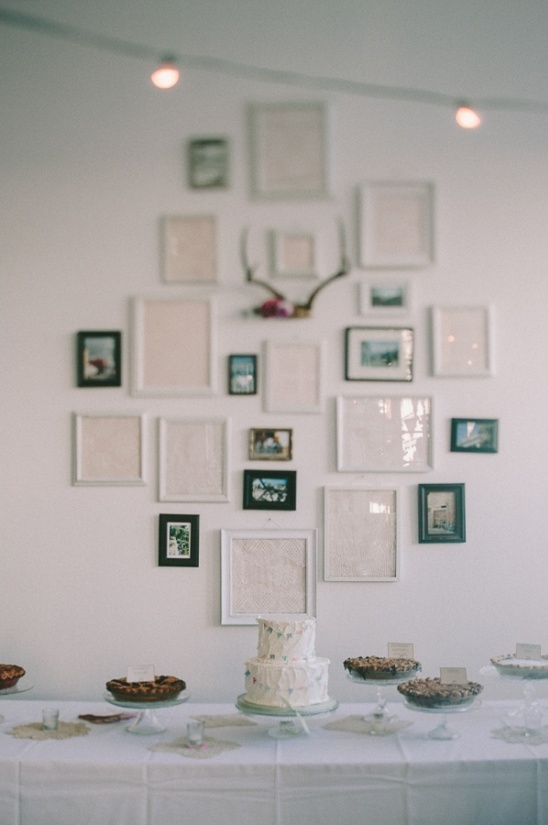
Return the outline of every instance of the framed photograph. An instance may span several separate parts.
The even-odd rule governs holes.
[[[337,397],[337,469],[341,472],[425,472],[432,469],[432,431],[431,414],[432,404],[429,396],[399,396]]]
[[[323,372],[323,343],[300,343],[288,341],[267,341],[264,346],[266,369],[266,383],[264,401],[266,411],[277,413],[318,413],[322,412]]]
[[[292,459],[292,429],[275,429],[253,428],[249,430],[249,452],[248,456],[250,460],[271,461],[288,461]]]
[[[350,327],[345,329],[345,379],[357,381],[413,381],[413,359],[414,331],[409,328]]]
[[[137,486],[145,484],[144,428],[145,420],[143,415],[129,414],[97,413],[87,414],[73,413],[74,452],[73,475],[73,484],[77,486]]]
[[[321,102],[290,102],[278,103],[252,104],[249,109],[251,148],[251,187],[253,195],[260,198],[291,198],[328,197],[330,188],[329,175],[329,132],[327,107]]]
[[[368,489],[356,487],[341,488],[325,487],[324,492],[324,581],[397,581],[399,576],[398,553],[398,495],[395,489]]]
[[[270,264],[270,270],[272,277],[289,278],[318,278],[317,268],[316,239],[314,232],[294,230],[295,231],[271,231],[268,236],[269,240]]]
[[[426,182],[370,182],[360,188],[360,264],[365,268],[417,268],[429,266],[434,260],[433,243],[433,185]]]
[[[296,510],[296,471],[266,470],[244,470],[243,485],[243,508],[258,510]]]
[[[379,278],[367,280],[359,285],[359,310],[361,315],[375,317],[376,319],[409,315],[412,309],[412,290],[410,282],[404,279],[400,280],[392,279],[385,281]]]
[[[249,530],[221,530],[221,624],[226,625],[255,625],[258,616],[270,616],[278,614],[291,615],[296,619],[316,614],[316,583],[317,529],[279,530]]]
[[[443,377],[488,377],[494,374],[491,308],[481,307],[432,307],[433,375]]]
[[[162,243],[162,270],[163,280],[167,283],[215,283],[217,279],[217,227],[216,218],[211,215],[186,215],[182,216],[166,216],[161,220]]]
[[[430,485],[422,484],[418,486],[419,500],[419,543],[465,542],[465,485],[461,483],[455,484],[434,484]]]
[[[189,567],[199,567],[199,515],[183,515],[159,514],[159,537],[158,566]]]
[[[183,418],[160,418],[159,423],[159,493],[160,501],[192,501],[225,502],[230,500],[229,491],[229,452],[231,420],[224,418],[205,419]]]
[[[498,419],[473,419],[451,418],[451,451],[455,452],[476,453],[498,453]]]
[[[253,354],[246,355],[234,354],[228,356],[228,382],[229,394],[234,395],[251,395],[256,394],[258,389],[257,362],[257,356]]]
[[[121,387],[121,331],[78,331],[76,338],[77,351],[76,355],[77,373],[77,387]]]
[[[213,395],[217,388],[216,316],[215,305],[211,297],[167,298],[135,298],[133,305],[133,341],[132,386],[133,394],[137,396],[164,396]]]
[[[229,146],[227,138],[219,137],[205,137],[188,140],[188,185],[194,189],[212,189],[227,188],[229,184]]]

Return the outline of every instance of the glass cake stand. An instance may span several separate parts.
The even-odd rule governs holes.
[[[542,725],[542,719],[547,711],[535,698],[536,692],[536,682],[548,679],[548,668],[508,667],[497,667],[493,664],[479,669],[482,675],[493,678],[523,683],[521,704],[514,710],[506,714],[503,721],[506,726],[516,732],[521,734],[525,739],[538,736]]]
[[[11,687],[0,690],[0,698],[6,697],[14,695],[25,692],[33,688],[33,684],[24,680],[25,679],[20,679],[18,683]],[[4,717],[0,714],[0,722],[5,721]]]
[[[177,699],[153,702],[137,702],[117,700],[108,692],[104,693],[104,698],[108,703],[116,706],[139,711],[134,721],[126,727],[126,730],[131,733],[147,735],[164,732],[167,728],[160,723],[156,716],[155,711],[159,709],[174,707],[188,701],[190,695],[187,691],[183,691]]]
[[[364,678],[354,671],[347,671],[347,677],[350,681],[376,689],[377,703],[372,712],[364,716],[364,720],[371,723],[371,734],[374,735],[384,732],[389,722],[393,722],[397,720],[397,716],[389,713],[387,709],[387,697],[385,688],[388,686],[396,686],[415,678],[416,674],[384,679],[368,678]]]
[[[407,708],[413,711],[441,715],[441,719],[437,726],[428,732],[425,737],[435,740],[451,740],[459,738],[461,734],[449,727],[447,716],[470,711],[479,707],[481,702],[473,696],[469,701],[458,705],[452,705],[444,707],[430,708],[414,704],[406,700],[404,703]]]
[[[248,702],[245,698],[245,694],[241,694],[236,701],[236,707],[247,716],[264,716],[278,719],[279,725],[268,730],[268,735],[277,739],[289,739],[304,733],[309,734],[310,730],[306,722],[306,717],[323,715],[335,711],[338,707],[338,702],[334,699],[330,699],[326,702],[299,708],[294,708],[288,703],[287,708],[267,706],[260,705]],[[295,724],[295,719],[299,721],[299,725]]]

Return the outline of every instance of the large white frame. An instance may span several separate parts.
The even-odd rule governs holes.
[[[188,502],[192,501],[225,502],[230,500],[229,480],[230,478],[229,467],[231,419],[227,418],[201,419],[197,418],[159,418],[159,501]]]
[[[324,581],[367,581],[390,582],[399,580],[399,497],[397,489],[373,489],[362,487],[324,487]]]
[[[74,486],[141,486],[145,484],[145,416],[141,414],[107,412],[109,413],[73,413],[73,435],[74,441],[73,482]]]
[[[267,341],[264,345],[264,359],[266,368],[264,401],[265,411],[276,413],[321,413],[323,405],[324,342],[298,343],[287,341]]]
[[[433,307],[431,311],[432,329],[432,367],[434,376],[445,377],[488,377],[494,375],[492,310],[489,306],[463,307],[456,307]]]
[[[316,615],[317,529],[305,529],[221,530],[221,571],[222,577],[221,600],[221,624],[226,625],[254,625],[258,616],[291,615],[296,619]]]

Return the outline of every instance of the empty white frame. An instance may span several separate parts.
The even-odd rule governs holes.
[[[320,413],[322,406],[323,360],[323,343],[300,343],[267,341],[264,346],[266,370],[265,393],[265,408],[266,412],[283,413]]]
[[[135,298],[133,305],[133,337],[132,390],[135,396],[165,396],[210,395],[216,391],[217,375],[215,305],[211,297],[197,298]]]
[[[425,182],[370,182],[360,188],[360,265],[366,268],[412,268],[425,267],[433,261],[433,185]]]
[[[194,501],[225,502],[229,500],[229,465],[230,419],[205,419],[161,418],[159,422],[159,497],[161,501],[187,502]]]
[[[216,217],[209,215],[192,215],[190,216],[165,216],[161,221],[162,241],[162,270],[163,280],[168,283],[195,282],[215,282],[217,278],[217,256]]]
[[[403,396],[337,397],[337,470],[343,472],[424,472],[432,469],[431,398],[423,396]]]
[[[74,452],[73,479],[74,485],[136,486],[144,484],[144,416],[132,414],[95,413],[91,414],[82,414],[74,413],[73,418]]]
[[[304,230],[278,231],[273,230],[269,234],[270,268],[272,277],[297,278],[317,278],[316,237],[313,232]]]
[[[397,581],[399,576],[398,539],[398,495],[396,489],[369,489],[354,487],[345,488],[325,487],[324,492],[324,581]]]
[[[279,614],[292,615],[295,619],[316,614],[316,585],[317,529],[279,530],[248,530],[221,530],[221,571],[222,577],[221,600],[221,624],[226,625],[244,625],[255,624],[257,617]]]
[[[490,307],[437,307],[432,309],[433,371],[434,376],[457,377],[484,377],[493,375],[494,367],[493,360],[492,321]]]
[[[291,198],[324,197],[329,194],[329,142],[328,113],[325,105],[320,102],[276,103],[252,104],[249,109],[251,148],[251,191],[256,197],[269,198]]]

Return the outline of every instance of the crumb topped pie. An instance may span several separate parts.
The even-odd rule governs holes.
[[[152,681],[128,682],[125,677],[109,680],[106,684],[107,689],[118,701],[141,702],[155,702],[175,700],[186,687],[186,683],[180,678],[167,675],[159,675]]]
[[[368,680],[384,680],[404,678],[409,678],[421,670],[421,664],[417,660],[406,658],[390,658],[371,656],[364,657],[355,657],[347,658],[344,662],[344,668],[349,672],[351,676],[354,674],[361,679]]]
[[[428,678],[409,681],[397,686],[397,690],[401,693],[410,704],[427,708],[439,708],[463,705],[471,703],[479,693],[483,691],[483,686],[478,683],[470,681],[464,684],[448,683],[441,683],[439,677],[433,678]]]
[[[21,666],[10,664],[0,664],[0,690],[8,689],[15,686],[21,677],[25,675],[25,669]]]

